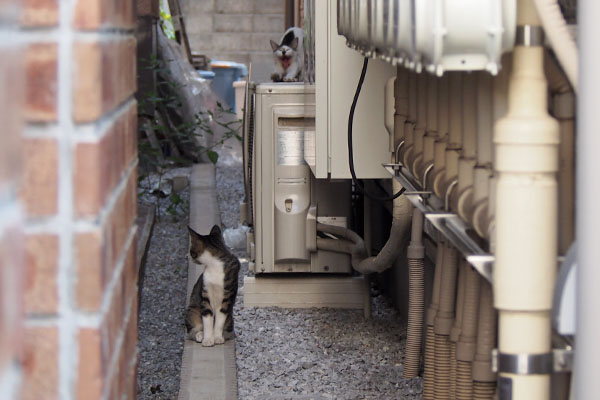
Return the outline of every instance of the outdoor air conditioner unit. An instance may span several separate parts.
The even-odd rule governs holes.
[[[315,86],[303,83],[265,83],[250,87],[249,100],[254,120],[246,141],[251,142],[247,165],[253,229],[251,259],[256,274],[273,273],[351,273],[350,256],[346,254],[317,250],[317,221],[347,227],[350,215],[351,186],[349,181],[316,180],[309,165],[314,159],[315,111]]]

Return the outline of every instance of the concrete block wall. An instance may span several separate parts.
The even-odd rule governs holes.
[[[186,23],[186,27],[189,39],[193,52],[204,54],[213,59],[241,62],[247,65],[253,63],[253,70],[257,75],[258,80],[268,80],[272,69],[272,51],[269,40],[279,41],[284,31],[284,2],[280,0],[180,0],[182,10]]]
[[[0,399],[97,399],[136,398],[135,380],[137,325],[137,280],[135,240],[137,141],[135,89],[136,85],[134,0],[0,0],[0,75],[7,84],[0,95],[0,115],[2,134],[0,152]]]

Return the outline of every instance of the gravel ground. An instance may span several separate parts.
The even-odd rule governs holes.
[[[176,399],[178,395],[184,336],[184,320],[187,274],[187,252],[188,240],[186,227],[188,222],[187,204],[189,204],[189,188],[179,193],[184,202],[179,209],[180,216],[171,216],[166,210],[172,202],[167,198],[161,199],[159,205],[161,218],[156,220],[149,246],[146,261],[139,320],[138,345],[140,356],[138,367],[138,399],[168,400]],[[141,203],[156,203],[153,196],[145,195],[140,198]],[[189,175],[189,169],[184,169],[176,175]]]
[[[243,295],[238,296],[235,309],[236,353],[238,372],[239,399],[421,399],[422,378],[408,380],[402,379],[406,329],[406,324],[385,298],[373,289],[372,310],[372,320],[365,320],[359,310],[311,309],[243,308]],[[243,179],[241,167],[217,165],[217,193],[223,225],[227,228],[237,227],[239,218],[238,204],[243,197]],[[247,272],[247,262],[243,262],[239,282]],[[241,250],[235,253],[245,261],[245,253]]]

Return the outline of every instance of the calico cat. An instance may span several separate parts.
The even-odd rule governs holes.
[[[304,57],[303,42],[304,32],[301,28],[291,27],[284,34],[278,43],[272,40],[270,42],[274,56],[275,71],[271,75],[272,82],[301,82],[304,78]]]
[[[191,295],[186,317],[186,325],[189,338],[195,340],[205,346],[225,343],[225,332],[229,338],[233,338],[233,308],[238,289],[238,275],[240,267],[239,261],[228,249],[223,239],[220,227],[216,224],[207,236],[201,235],[188,226],[191,240],[190,255],[193,262],[204,266],[204,270],[196,282]]]

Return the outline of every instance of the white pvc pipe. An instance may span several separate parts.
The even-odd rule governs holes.
[[[576,92],[578,91],[578,52],[576,44],[569,32],[567,24],[564,19],[557,0],[533,0],[539,17],[544,28],[544,31],[563,69]]]
[[[600,12],[600,2],[596,0],[581,0],[579,4],[578,16],[579,26],[579,44],[581,51],[580,73],[582,84],[577,103],[578,114],[576,153],[576,233],[578,254],[577,289],[577,323],[575,355],[575,399],[597,399],[600,392],[600,380],[597,375],[600,370],[600,321],[598,317],[600,270],[598,263],[600,259],[600,246],[598,246],[598,221],[600,221],[600,180],[597,175],[600,170],[600,159],[597,154],[600,147],[600,136],[597,131],[600,126],[600,114],[598,110],[598,95],[600,91],[600,76],[597,69],[600,64],[600,54],[598,47]]]

